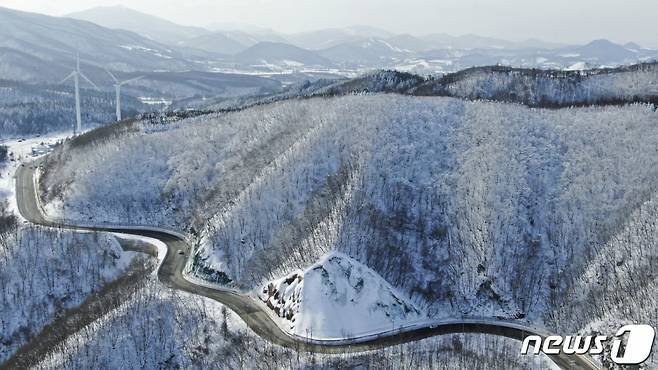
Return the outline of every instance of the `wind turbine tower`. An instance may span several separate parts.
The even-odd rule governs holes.
[[[106,69],[107,72],[115,82],[114,86],[116,91],[116,112],[117,122],[121,120],[121,101],[120,99],[121,87],[126,84],[139,80],[143,78],[143,76],[141,76],[131,79],[123,81],[119,81],[110,71]]]
[[[79,81],[80,76],[96,89],[98,90],[97,86],[83,74],[81,73],[80,69],[80,65],[79,54],[76,61],[76,69],[68,76],[63,80],[59,83],[63,83],[72,78],[74,79],[75,93],[76,119],[76,125],[74,128],[74,136],[78,135],[81,131],[81,115],[80,104]]]

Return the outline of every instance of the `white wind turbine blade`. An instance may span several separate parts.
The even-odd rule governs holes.
[[[84,79],[97,90],[100,90],[96,84],[95,84],[83,74],[80,72],[77,73]]]
[[[58,83],[61,84],[74,77],[76,73],[74,70],[73,72],[61,81]]]
[[[119,83],[119,80],[107,69],[105,69],[106,71],[111,77],[114,81],[115,83]]]
[[[138,77],[124,81],[123,81],[118,84],[122,85],[130,83],[141,79],[145,77],[144,76],[140,76]]]

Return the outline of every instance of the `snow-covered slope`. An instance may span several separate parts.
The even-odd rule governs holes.
[[[64,311],[78,306],[90,294],[101,289],[104,285],[117,278],[128,269],[133,254],[123,252],[115,239],[111,236],[102,234],[66,232],[35,227],[0,232],[0,323],[0,363],[7,359],[15,350],[39,333],[42,328],[62,315]]]
[[[472,99],[483,99],[518,103],[542,107],[559,107],[579,105],[641,101],[658,101],[658,63],[649,63],[611,69],[597,69],[582,71],[547,71],[501,67],[481,67],[468,69],[414,86],[409,92],[415,95],[432,95],[449,96]]]
[[[172,123],[138,122],[124,131],[119,130],[92,143],[70,142],[53,155],[40,185],[50,212],[83,220],[161,224],[196,234],[198,245],[188,266],[188,272],[205,279],[249,290],[307,268],[329,253],[339,251],[376,272],[422,312],[435,319],[465,315],[542,318],[585,269],[613,231],[655,191],[658,178],[658,120],[653,107],[645,105],[548,110],[496,103],[470,102],[448,98],[376,95],[286,101],[229,114],[206,115]]]
[[[341,253],[333,252],[305,270],[293,273],[281,279],[268,283],[259,294],[259,298],[282,319],[284,327],[297,335],[322,339],[339,339],[392,330],[423,319],[423,315],[398,292],[385,281],[375,272],[353,259]]]
[[[658,313],[658,301],[655,296],[658,286],[658,199],[655,194],[630,213],[625,220],[609,231],[604,243],[598,248],[581,274],[570,277],[569,288],[561,295],[555,297],[556,303],[547,315],[549,324],[562,332],[575,333],[597,333],[613,336],[622,325],[645,323],[655,325]],[[646,364],[647,368],[658,368],[658,353],[654,350]]]
[[[416,342],[359,353],[347,353],[332,355],[313,353],[280,347],[267,342],[254,334],[237,315],[217,302],[198,296],[170,290],[156,282],[149,282],[119,308],[75,334],[64,343],[54,349],[34,368],[43,369],[151,368],[254,369],[328,369],[361,368],[365,364],[378,369],[434,368],[451,369],[478,369],[489,370],[525,368],[554,369],[554,364],[545,356],[522,356],[519,351],[518,341],[502,337],[472,334],[435,337]]]
[[[435,78],[422,76],[398,70],[377,70],[349,79],[340,79],[333,82],[322,80],[293,87],[279,94],[259,97],[255,96],[242,98],[217,104],[211,101],[206,106],[211,109],[223,109],[233,107],[242,107],[299,97],[327,96],[374,93],[395,93],[418,96],[446,96],[476,100],[480,99],[522,104],[537,107],[546,107],[553,108],[589,105],[624,104],[639,102],[658,103],[658,63],[647,63],[608,69],[596,69],[585,63],[576,63],[570,71],[525,69],[496,66],[470,68],[459,72]]]

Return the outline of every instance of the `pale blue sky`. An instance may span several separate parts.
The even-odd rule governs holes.
[[[443,32],[455,35],[471,33],[514,40],[537,38],[558,42],[581,43],[597,38],[606,38],[619,42],[635,41],[646,46],[658,46],[657,0],[503,0],[321,0],[138,0],[0,0],[0,6],[55,15],[60,15],[97,6],[122,5],[165,18],[181,24],[205,26],[214,23],[241,23],[288,32],[361,24],[384,28],[394,32],[417,34]]]

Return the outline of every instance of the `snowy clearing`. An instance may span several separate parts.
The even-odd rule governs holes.
[[[286,277],[268,284],[259,293],[259,298],[282,319],[284,327],[296,335],[317,339],[344,339],[393,330],[416,322],[425,321],[422,313],[410,303],[405,302],[406,298],[392,287],[375,272],[344,254],[335,252],[328,255],[304,271],[295,272]]]

